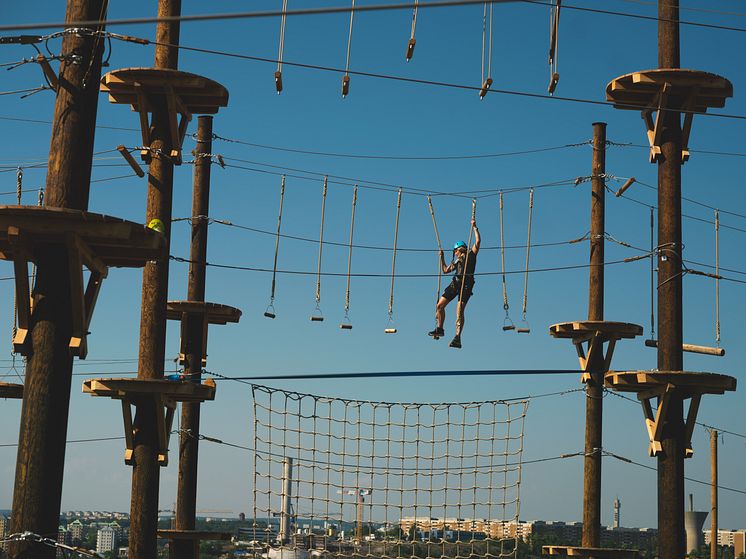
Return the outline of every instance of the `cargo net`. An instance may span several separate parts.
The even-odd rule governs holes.
[[[303,559],[317,557],[436,558],[515,557],[520,534],[519,513],[524,420],[529,403],[525,400],[435,404],[369,402],[309,395],[252,385],[254,421],[254,521],[246,538],[256,557],[271,559]]]

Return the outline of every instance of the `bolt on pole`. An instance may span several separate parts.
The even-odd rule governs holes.
[[[33,292],[34,304],[31,319],[31,343],[33,350],[28,359],[23,396],[11,521],[12,531],[16,533],[27,531],[45,535],[57,533],[59,524],[73,358],[68,348],[72,328],[71,287],[68,255],[64,245],[36,247],[37,274]],[[103,47],[103,39],[66,33],[62,42],[62,53],[78,53],[82,56],[80,64],[60,63],[60,81],[66,85],[58,89],[55,105],[49,155],[49,170],[46,179],[46,206],[87,210]],[[99,20],[106,12],[104,0],[71,0],[67,3],[66,21]],[[55,557],[55,549],[30,542],[9,543],[8,550],[11,559],[45,559]]]

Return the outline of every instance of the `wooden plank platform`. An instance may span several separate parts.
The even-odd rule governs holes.
[[[165,257],[165,239],[162,234],[137,223],[106,215],[69,209],[33,206],[0,205],[0,259],[13,261],[16,249],[9,239],[8,228],[13,227],[18,229],[33,247],[34,244],[66,244],[66,234],[75,234],[105,266],[118,267],[142,267],[147,262]],[[29,256],[33,259],[33,251]]]
[[[166,317],[170,320],[182,320],[183,314],[206,315],[209,324],[213,324],[224,325],[228,323],[238,323],[242,315],[242,311],[234,307],[215,303],[195,301],[167,301]]]
[[[0,398],[22,399],[23,395],[23,385],[21,384],[8,383],[0,382]]]
[[[158,537],[166,539],[175,540],[229,540],[233,537],[231,533],[221,532],[203,531],[189,530],[159,529],[157,532]]]
[[[100,396],[123,400],[133,400],[139,397],[158,396],[167,402],[202,402],[208,400],[214,400],[216,390],[215,381],[209,378],[202,384],[185,381],[174,381],[163,379],[111,378],[87,379],[83,384],[83,392],[96,396]]]
[[[621,392],[645,392],[653,389],[670,385],[682,390],[686,393],[713,394],[722,394],[726,391],[736,391],[737,379],[727,375],[714,373],[679,371],[665,371],[651,370],[649,371],[610,371],[605,376],[605,386]]]
[[[733,96],[733,88],[731,82],[722,76],[706,72],[686,69],[653,69],[626,74],[611,81],[606,88],[606,100],[614,103],[615,108],[626,110],[638,110],[647,109],[656,110],[660,93],[665,84],[669,84],[670,88],[666,102],[666,109],[691,110],[702,114],[709,108],[721,108],[725,106],[725,99]]]
[[[668,410],[672,398],[691,399],[685,420],[685,429],[686,445],[684,449],[685,459],[694,455],[691,440],[701,399],[704,394],[722,394],[726,391],[736,391],[736,379],[727,375],[701,372],[650,370],[652,371],[610,371],[605,376],[605,386],[621,392],[635,392],[641,404],[649,440],[649,456],[658,456],[662,451],[663,428],[666,423]],[[652,398],[658,399],[657,409],[653,411]]]
[[[643,328],[636,324],[620,322],[604,321],[575,321],[571,322],[560,323],[550,326],[550,335],[556,338],[567,338],[575,340],[580,339],[585,340],[589,339],[598,333],[607,341],[610,339],[631,339],[642,334]]]
[[[175,95],[185,111],[192,114],[216,114],[220,107],[227,107],[229,94],[226,88],[217,82],[202,76],[186,72],[170,69],[144,68],[129,68],[111,71],[101,78],[100,92],[109,93],[109,101],[113,103],[131,105],[135,112],[152,112],[152,107],[148,95]]]
[[[639,551],[635,550],[584,547],[564,546],[542,546],[542,555],[558,556],[581,557],[592,559],[636,559],[640,556]]]

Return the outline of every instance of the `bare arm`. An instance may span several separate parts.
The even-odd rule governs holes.
[[[442,272],[446,274],[449,273],[455,269],[455,265],[452,263],[448,265],[447,266],[445,260],[444,256],[444,252],[440,249],[440,254],[441,266]]]
[[[474,244],[472,248],[472,252],[476,255],[478,252],[480,248],[481,241],[481,237],[475,221],[476,220],[472,220],[472,228],[474,229],[475,239]]]

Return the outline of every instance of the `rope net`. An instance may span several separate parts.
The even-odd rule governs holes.
[[[308,395],[252,384],[254,424],[254,521],[251,530],[256,558],[301,559],[318,556],[331,557],[421,558],[516,557],[524,421],[529,401],[495,401],[437,404],[372,402]]]

